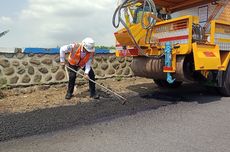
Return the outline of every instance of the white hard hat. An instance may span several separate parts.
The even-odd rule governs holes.
[[[89,37],[88,37],[86,38],[82,41],[82,43],[84,48],[89,52],[95,52],[95,43],[93,39]]]

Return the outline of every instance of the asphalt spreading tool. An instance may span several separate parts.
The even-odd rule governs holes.
[[[109,89],[102,85],[89,78],[88,79],[88,80],[94,83],[100,87],[106,90],[107,91],[111,92],[113,94],[121,101],[122,101],[123,106],[126,102],[128,100],[114,91]],[[84,79],[84,74],[81,74],[80,71],[77,71],[73,69],[68,66],[65,65],[65,67],[69,69],[82,76],[83,76]],[[81,70],[83,71],[84,70],[80,69]],[[67,70],[66,72],[68,73]]]

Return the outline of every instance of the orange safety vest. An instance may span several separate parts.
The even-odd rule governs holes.
[[[80,45],[77,50],[72,49],[69,55],[68,62],[72,65],[77,65],[81,67],[85,66],[85,65],[88,61],[90,58],[90,57],[94,55],[94,53],[86,52],[86,53],[85,57],[81,59],[81,51],[83,47],[84,46]]]

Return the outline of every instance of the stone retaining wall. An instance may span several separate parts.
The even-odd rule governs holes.
[[[65,70],[60,67],[59,60],[59,54],[52,55],[46,54],[25,54],[20,52],[16,53],[0,53],[0,88],[8,86],[14,87],[15,86],[23,86],[34,85],[49,84],[67,82],[67,78]],[[101,79],[99,78],[119,77],[128,76],[132,76],[132,72],[130,68],[130,65],[133,59],[130,57],[117,58],[114,54],[96,54],[93,63],[93,68],[96,75],[96,78]],[[79,75],[78,79],[83,80]]]

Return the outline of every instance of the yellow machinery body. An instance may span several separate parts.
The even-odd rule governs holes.
[[[192,25],[200,23],[197,17],[189,16],[185,16],[174,19],[160,22],[155,25],[152,31],[152,34],[147,34],[147,30],[143,29],[140,24],[131,25],[130,29],[134,37],[140,46],[144,48],[145,55],[151,57],[151,56],[160,55],[165,46],[165,42],[170,42],[178,47],[172,50],[173,58],[174,59],[179,55],[184,55],[188,54],[193,53],[195,65],[195,70],[226,70],[227,66],[229,62],[230,54],[230,23],[214,20],[211,24],[211,32],[209,38],[211,42],[196,43],[192,42],[193,35],[192,30]],[[135,46],[127,31],[124,28],[115,33],[116,39],[120,46],[126,46],[126,50],[121,47],[121,49],[116,51],[116,56],[142,56],[137,52],[139,51],[134,49]],[[175,61],[177,60],[173,60],[173,72],[175,72],[176,66]],[[149,39],[148,43],[145,39]]]
[[[218,79],[217,86],[221,88],[225,87],[225,95],[230,96],[230,67],[229,63],[230,57],[230,23],[228,22],[217,20],[212,20],[210,26],[210,32],[207,32],[198,38],[195,31],[194,33],[194,27],[198,27],[199,23],[199,18],[195,16],[184,16],[158,22],[150,29],[144,29],[142,23],[130,24],[129,22],[129,33],[125,27],[114,34],[117,41],[116,57],[133,56],[133,61],[131,67],[136,76],[151,78],[158,82],[158,80],[166,80],[168,72],[177,81],[202,81],[205,79],[209,81],[216,81],[213,79]],[[170,66],[165,66],[166,58],[163,57],[165,56],[166,43],[171,43],[171,50],[170,59],[171,63]],[[145,13],[145,22],[148,22],[149,14]],[[138,48],[134,42],[135,40],[138,45]],[[197,80],[202,76],[204,79]],[[134,39],[129,35],[132,34]]]

